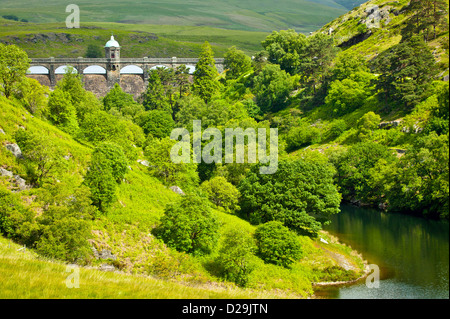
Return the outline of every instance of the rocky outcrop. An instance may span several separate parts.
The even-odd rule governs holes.
[[[30,187],[31,186],[27,185],[26,180],[22,178],[18,175],[14,175],[13,172],[7,170],[3,168],[0,168],[0,177],[9,177],[9,181],[10,181],[13,191],[23,191],[30,188]]]
[[[390,12],[388,8],[384,8],[380,9],[378,5],[374,5],[376,6],[368,7],[365,11],[366,17],[360,20],[359,22],[360,24],[364,24],[366,25],[368,29],[376,28],[380,28],[381,26],[381,22],[382,22],[386,25],[390,23],[392,20],[390,16]]]
[[[6,144],[5,147],[8,150],[17,158],[23,158],[23,156],[20,147],[16,144]]]
[[[184,196],[185,194],[181,188],[177,186],[173,186],[169,188],[169,189],[178,194]]]

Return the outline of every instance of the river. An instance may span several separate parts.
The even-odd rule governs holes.
[[[449,299],[449,221],[437,221],[411,216],[399,214],[388,214],[375,210],[355,207],[350,205],[342,205],[340,214],[334,216],[331,225],[325,227],[325,230],[338,237],[340,241],[350,246],[362,254],[369,263],[378,265],[380,270],[380,283],[379,288],[368,288],[363,280],[355,284],[346,286],[321,288],[316,291],[316,297],[332,299]]]

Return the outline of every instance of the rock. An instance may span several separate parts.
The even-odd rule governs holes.
[[[103,271],[112,272],[113,272],[117,269],[114,266],[106,264],[102,264],[99,268],[99,270]]]
[[[369,29],[376,28],[380,28],[380,24],[383,19],[385,24],[389,24],[392,20],[390,17],[390,12],[386,9],[380,9],[378,5],[374,5],[376,6],[369,7],[365,9],[366,18],[361,20],[360,21],[361,24],[365,24]]]
[[[442,80],[446,82],[449,82],[449,75],[445,75],[447,76],[444,76]]]
[[[0,129],[0,134],[6,135],[6,134],[3,129]]]
[[[65,156],[64,157],[65,160],[70,160],[71,158],[71,156],[69,155],[67,155]]]
[[[30,187],[26,184],[26,180],[25,180],[18,175],[15,175],[14,178],[13,183],[14,183],[16,188],[18,188],[18,191],[23,191],[29,188]]]
[[[99,254],[96,248],[95,247],[91,247],[94,257],[94,258],[99,259]]]
[[[0,168],[0,176],[2,176],[13,177],[13,173],[12,172],[2,168]]]
[[[113,255],[111,251],[107,250],[103,250],[99,253],[98,254],[98,258],[101,259],[106,260],[108,259],[115,260],[118,258],[114,255]]]
[[[144,166],[149,167],[150,165],[150,163],[146,160],[138,160],[138,164],[139,163]]]
[[[7,149],[17,158],[23,158],[23,156],[19,146],[16,144],[6,144],[6,149]]]
[[[325,239],[321,238],[320,237],[320,241],[323,243],[328,245],[329,244]]]
[[[173,186],[169,188],[169,189],[178,194],[184,196],[185,194],[180,187],[177,186]]]

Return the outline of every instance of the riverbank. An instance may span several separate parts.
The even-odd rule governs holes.
[[[320,236],[320,241],[315,243],[315,247],[322,250],[328,258],[334,261],[336,267],[342,268],[347,276],[342,276],[345,278],[338,278],[344,280],[335,280],[315,282],[312,283],[313,289],[320,287],[346,285],[355,283],[367,277],[370,272],[368,261],[364,259],[361,253],[357,251],[350,246],[340,241],[338,237],[332,235],[326,231],[321,231]],[[350,277],[348,279],[344,277]]]

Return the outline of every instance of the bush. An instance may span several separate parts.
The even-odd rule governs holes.
[[[33,213],[29,210],[25,208],[18,197],[9,191],[5,189],[0,188],[0,233],[5,236],[14,239],[21,241],[22,237],[20,231],[21,226],[25,223],[33,221]]]
[[[320,142],[322,138],[320,129],[316,127],[311,126],[305,122],[301,122],[300,126],[295,127],[290,130],[286,138],[286,141],[288,150],[294,150],[316,143]]]
[[[241,194],[240,204],[242,213],[254,224],[259,224],[271,221],[280,221],[286,226],[300,234],[316,237],[323,224],[328,222],[330,216],[339,212],[339,207],[341,199],[336,187],[333,183],[333,171],[328,164],[303,160],[296,161],[280,161],[277,172],[272,175],[259,175],[259,166],[255,165],[240,184],[238,188]]]
[[[165,214],[161,220],[161,225],[155,231],[156,236],[162,239],[166,245],[179,251],[194,254],[210,254],[216,245],[218,240],[218,234],[219,224],[212,212],[205,199],[193,196],[186,196],[179,202],[168,206],[165,210]]]
[[[205,181],[201,186],[202,190],[206,193],[211,202],[220,207],[222,207],[226,210],[231,212],[239,209],[238,203],[239,197],[239,192],[235,186],[230,183],[223,177],[216,177],[209,181]]]
[[[288,268],[292,264],[302,257],[302,248],[297,235],[286,227],[284,227],[282,223],[277,221],[272,221],[258,227],[255,233],[255,237],[258,250],[257,253],[265,262],[270,263]]]
[[[255,257],[253,254],[256,248],[254,240],[250,234],[246,231],[238,228],[239,229],[231,229],[223,235],[224,237],[222,247],[219,252],[219,255],[216,261],[221,270],[221,274],[225,279],[233,282],[242,287],[246,286],[249,280],[249,276],[255,267],[254,261]]]

